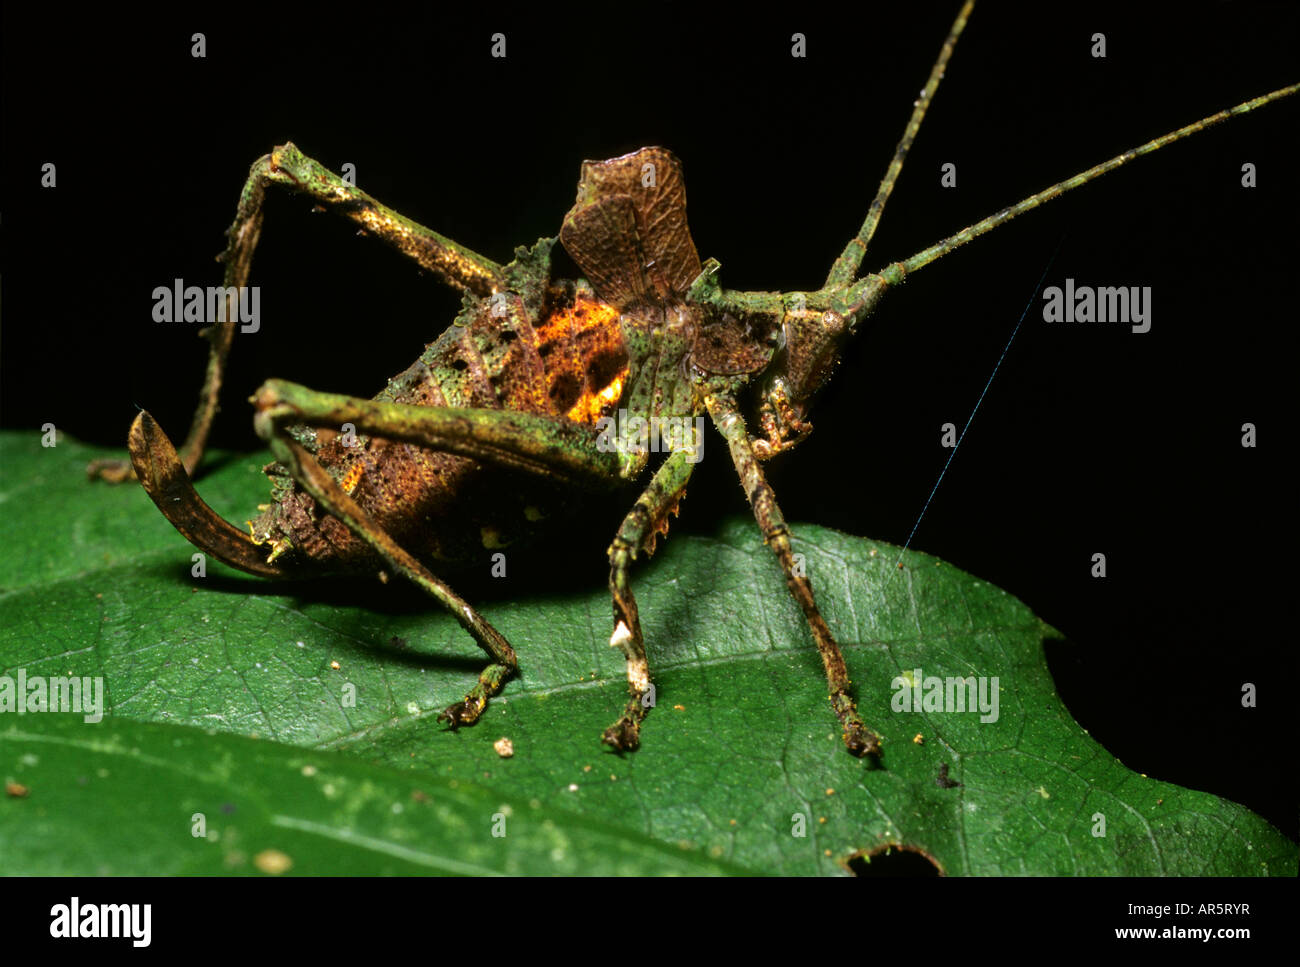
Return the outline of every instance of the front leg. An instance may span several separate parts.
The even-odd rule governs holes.
[[[624,713],[617,722],[603,733],[602,741],[618,752],[634,750],[639,746],[639,728],[648,710],[648,697],[651,686],[648,666],[636,603],[628,582],[628,574],[631,562],[641,548],[652,554],[658,534],[667,532],[669,513],[675,513],[693,470],[692,451],[675,449],[667,458],[625,518],[608,551],[611,566],[609,582],[613,604],[615,628],[609,644],[621,648],[626,658],[630,698]]]
[[[753,453],[761,461],[765,461],[780,453],[797,446],[812,432],[812,424],[804,420],[790,401],[784,383],[779,381],[764,396],[759,407],[759,426],[764,436],[752,440]]]

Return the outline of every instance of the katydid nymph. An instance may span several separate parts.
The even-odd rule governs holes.
[[[405,218],[287,143],[255,162],[241,195],[224,256],[225,321],[213,326],[207,380],[189,434],[178,452],[148,412],[140,412],[130,431],[131,464],[99,464],[92,471],[111,480],[136,476],[175,528],[202,550],[250,574],[279,578],[331,573],[401,574],[446,606],[490,658],[470,693],[439,716],[454,727],[474,723],[517,666],[514,650],[501,634],[438,575],[447,566],[526,537],[561,510],[565,492],[613,490],[650,476],[609,546],[613,624],[610,642],[626,655],[629,698],[622,713],[601,738],[617,752],[637,749],[653,686],[630,576],[634,559],[653,548],[681,502],[698,458],[697,421],[707,416],[721,436],[765,541],[774,554],[819,651],[844,744],[856,756],[880,756],[881,741],[858,712],[842,652],[792,551],[791,534],[762,464],[808,436],[810,404],[835,370],[842,351],[888,290],[969,240],[1152,151],[1296,92],[1300,84],[1275,90],[1191,123],[1056,183],[876,272],[862,271],[867,249],[972,9],[965,5],[950,30],[864,221],[815,292],[750,292],[725,289],[715,260],[701,260],[687,225],[683,166],[667,148],[653,147],[582,166],[576,201],[558,231],[501,265]],[[282,380],[267,381],[253,397],[256,431],[271,447],[273,499],[245,532],[212,513],[189,484],[204,452],[262,225],[264,195],[278,185],[352,221],[464,294],[463,309],[449,328],[372,400],[322,393]],[[585,276],[575,281],[553,278],[550,254],[558,240]],[[642,429],[667,426],[659,444],[645,440]]]

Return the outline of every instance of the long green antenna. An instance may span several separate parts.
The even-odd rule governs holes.
[[[1166,135],[1156,138],[1051,186],[966,228],[905,260],[891,264],[879,274],[890,285],[898,284],[908,275],[933,262],[964,244],[1021,214],[1101,176],[1136,158],[1150,153],[1237,115],[1249,112],[1300,90],[1300,84],[1294,84],[1260,96],[1194,122]]]
[[[968,0],[959,13],[932,69],[927,83],[914,105],[913,113],[871,204],[866,218],[857,236],[849,241],[842,253],[833,264],[824,287],[833,288],[847,284],[856,277],[869,243],[877,228],[886,203],[901,172],[905,158],[919,129],[928,107],[944,75],[948,61],[974,7],[974,0]]]

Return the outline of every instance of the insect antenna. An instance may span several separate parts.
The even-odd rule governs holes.
[[[912,115],[868,211],[866,218],[857,235],[847,245],[830,270],[824,288],[836,288],[847,284],[855,279],[868,246],[877,228],[886,203],[901,172],[905,158],[915,138],[930,103],[944,75],[948,61],[974,7],[974,0],[968,0],[957,16],[931,71],[926,85],[915,103]]]
[[[904,260],[887,266],[880,274],[885,283],[892,285],[900,284],[906,276],[933,262],[964,244],[1021,214],[1100,177],[1130,161],[1213,126],[1236,115],[1247,113],[1300,90],[1300,84],[1294,84],[1257,97],[1193,122],[1174,131],[1149,141],[1051,186],[964,229]]]

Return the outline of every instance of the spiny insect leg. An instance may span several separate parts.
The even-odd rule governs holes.
[[[505,680],[518,669],[516,655],[506,639],[469,604],[398,544],[348,495],[314,457],[288,435],[283,426],[272,423],[266,427],[272,452],[317,502],[384,558],[396,573],[402,574],[441,603],[486,652],[491,660],[481,673],[477,682],[461,701],[450,706],[439,715],[439,721],[447,721],[454,727],[475,722],[481,715],[490,697],[499,692]]]
[[[694,466],[690,451],[678,450],[669,455],[623,521],[608,551],[611,568],[609,582],[613,605],[615,628],[609,644],[622,648],[626,659],[630,698],[624,714],[603,733],[602,741],[617,751],[635,750],[639,745],[640,724],[647,713],[650,684],[649,671],[636,603],[628,579],[631,562],[642,547],[652,554],[658,534],[666,529],[668,513],[673,512],[684,495]]]
[[[258,411],[254,421],[258,434],[269,439],[266,426],[299,424],[336,429],[350,422],[358,432],[456,454],[504,467],[587,484],[609,487],[620,480],[621,457],[615,450],[601,450],[598,435],[588,426],[545,415],[503,409],[434,407],[380,402],[337,394],[323,393],[283,380],[268,380],[251,399]]]
[[[791,547],[790,532],[771,488],[764,476],[744,422],[734,399],[723,396],[708,396],[706,401],[711,417],[727,443],[737,472],[765,541],[777,556],[785,575],[788,588],[801,606],[822,659],[830,689],[830,702],[843,728],[843,741],[853,755],[879,755],[880,738],[866,727],[858,713],[849,691],[850,682],[843,656],[815,603],[811,584],[796,568]]]
[[[442,603],[493,659],[463,701],[447,708],[439,717],[455,726],[473,723],[517,666],[514,652],[504,638],[465,601],[403,549],[349,496],[323,467],[287,434],[286,427],[298,424],[335,427],[349,421],[361,432],[550,476],[608,483],[618,480],[619,455],[597,449],[597,435],[588,427],[548,417],[508,410],[463,409],[390,404],[319,392],[286,381],[272,380],[263,385],[252,399],[258,409],[254,422],[257,433],[269,442],[276,457],[319,504],[365,541],[392,566]]]
[[[227,359],[239,317],[239,290],[247,284],[253,256],[261,234],[265,193],[268,185],[278,185],[313,198],[318,204],[358,223],[365,231],[380,238],[452,286],[486,297],[506,285],[502,266],[395,212],[299,151],[292,143],[286,143],[256,161],[242,190],[234,222],[227,231],[228,245],[219,259],[224,263],[225,319],[202,331],[211,344],[206,375],[189,432],[178,453],[190,476],[201,459],[217,408]],[[89,477],[120,483],[134,476],[131,462],[117,459],[99,459],[86,466]]]
[[[229,242],[223,261],[241,278],[246,278],[257,236],[245,237],[246,230],[260,230],[261,207],[266,185],[276,184],[311,198],[323,207],[356,222],[366,233],[374,234],[452,286],[486,297],[505,285],[503,268],[498,264],[392,210],[298,150],[292,143],[283,144],[254,163],[241,195],[236,220],[228,232]]]

